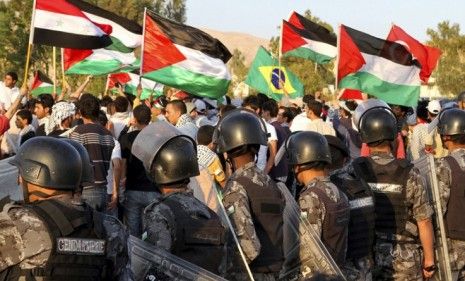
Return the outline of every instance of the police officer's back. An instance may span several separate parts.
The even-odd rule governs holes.
[[[458,280],[465,280],[465,225],[463,215],[465,211],[465,111],[458,109],[447,109],[442,112],[439,117],[438,131],[444,144],[450,152],[450,155],[437,160],[436,166],[439,188],[442,200],[443,213],[448,241],[452,272],[458,275]]]
[[[73,146],[60,140],[47,137],[36,137],[26,142],[12,161],[18,168],[23,191],[25,204],[20,205],[9,203],[2,207],[0,231],[4,240],[0,245],[0,279],[17,280],[22,276],[30,280],[88,280],[115,280],[119,278],[125,280],[129,278],[126,271],[127,256],[126,247],[126,233],[118,221],[96,212],[79,200],[74,199],[74,192],[81,182],[83,166],[80,154]]]
[[[407,160],[394,158],[391,152],[391,142],[396,138],[397,124],[395,116],[387,106],[375,106],[364,111],[358,121],[358,126],[363,142],[367,143],[371,153],[369,157],[361,157],[354,160],[349,168],[368,183],[374,195],[375,203],[375,243],[374,248],[376,280],[422,280],[423,276],[430,277],[434,271],[428,271],[434,263],[434,253],[433,249],[431,216],[433,211],[429,203],[423,179],[417,169]],[[422,254],[420,245],[422,245],[423,255],[423,262],[420,258]]]
[[[324,136],[318,133],[309,131],[292,133],[286,142],[286,149],[289,165],[291,165],[296,177],[297,181],[304,186],[301,191],[298,200],[301,211],[301,217],[306,218],[314,227],[320,236],[323,243],[333,258],[339,266],[344,265],[347,246],[347,238],[349,219],[349,205],[346,195],[337,188],[329,179],[327,168],[331,163],[331,154],[327,141]],[[306,251],[306,249],[301,249],[301,251]]]
[[[367,183],[356,174],[349,174],[347,169],[343,169],[344,163],[347,156],[346,149],[343,143],[336,137],[325,135],[331,150],[332,162],[330,176],[331,181],[339,188],[339,190],[345,193],[349,201],[350,209],[350,219],[348,231],[347,251],[345,264],[341,268],[347,280],[372,280],[373,257],[372,252],[374,237],[375,218],[374,209],[374,201],[372,193]]]
[[[274,181],[256,166],[255,158],[261,145],[266,145],[267,139],[265,126],[255,114],[247,110],[236,110],[228,113],[218,124],[216,134],[219,153],[227,153],[228,160],[232,167],[233,173],[227,181],[223,199],[223,203],[234,226],[234,230],[256,280],[266,279],[271,280],[277,277],[284,261],[283,250],[283,211],[285,204],[285,200]]]
[[[196,153],[196,144],[190,137],[183,135],[175,128],[166,123],[158,122],[145,127],[137,137],[133,145],[132,153],[142,161],[150,179],[159,186],[163,197],[156,200],[146,207],[143,216],[143,239],[181,258],[216,274],[220,274],[222,262],[225,256],[225,237],[226,231],[217,215],[203,203],[194,197],[192,191],[188,189],[189,178],[199,175],[199,170]],[[157,135],[153,132],[159,133],[166,129],[162,135]]]

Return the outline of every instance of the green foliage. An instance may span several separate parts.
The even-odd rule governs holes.
[[[294,57],[281,57],[281,64],[293,72],[300,80],[304,86],[305,93],[313,93],[324,88],[329,84],[334,84],[335,80],[334,75],[332,71],[334,67],[334,62],[324,65],[316,65],[314,62],[300,58]],[[331,25],[312,15],[310,10],[306,10],[304,14],[305,17],[325,27],[331,31],[333,31]],[[270,52],[275,56],[278,57],[279,51],[279,44],[280,36],[271,38],[269,45]]]
[[[465,63],[465,35],[460,34],[460,26],[457,24],[450,24],[449,21],[443,21],[438,24],[436,29],[428,29],[427,32],[430,38],[428,44],[435,47],[438,47],[442,52],[441,58],[437,68],[433,74],[434,78],[436,78],[435,82],[439,88],[440,92],[444,95],[455,95],[461,92],[465,89],[465,80],[462,78],[465,77],[465,69],[463,66]]]
[[[0,46],[0,76],[9,71],[16,71],[20,77],[19,85],[21,85],[23,79],[29,35],[33,1],[31,0],[12,0],[10,1],[0,1]],[[120,15],[129,19],[135,20],[142,25],[144,6],[168,18],[184,23],[187,20],[185,15],[186,11],[185,0],[86,0],[88,2]],[[32,50],[30,64],[30,76],[33,70],[39,69],[51,76],[51,71],[53,67],[52,60],[52,47],[46,46],[34,45]],[[104,92],[106,77],[95,77],[87,90],[93,93],[99,93]],[[67,80],[73,88],[85,78],[77,76],[67,76]],[[60,53],[59,47],[57,50],[57,78],[61,80]]]
[[[233,52],[232,57],[228,63],[229,67],[230,67],[232,76],[233,76],[233,80],[238,81],[244,81],[246,77],[248,70],[248,69],[245,65],[245,57],[239,49],[234,49]]]

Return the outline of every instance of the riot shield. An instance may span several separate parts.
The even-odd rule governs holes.
[[[286,257],[280,276],[280,280],[346,280],[343,274],[323,244],[319,236],[307,220],[300,217],[300,209],[292,195],[284,184],[278,182],[278,186],[286,201],[286,206],[284,210],[284,243],[283,247]]]
[[[14,166],[9,163],[13,158],[8,158],[0,161],[0,199],[6,196],[10,196],[11,200],[18,201],[24,200],[23,199],[22,187],[18,183],[18,167]]]
[[[128,239],[128,248],[130,259],[132,272],[136,281],[146,281],[165,280],[186,281],[190,280],[209,281],[221,280],[225,281],[227,280],[206,270],[198,266],[184,260],[166,251],[156,247],[133,236]]]
[[[222,199],[217,189],[215,187],[213,190],[216,194],[217,201],[217,205],[219,209],[218,215],[229,230],[229,237],[231,241],[228,246],[228,258],[226,271],[226,275],[229,280],[243,280],[247,278],[252,281],[254,281],[254,278],[249,266],[245,255],[241,247],[238,239],[235,233],[234,229],[223,204]]]
[[[430,200],[433,204],[435,211],[434,219],[435,239],[435,245],[436,257],[438,264],[438,272],[433,277],[432,279],[449,281],[453,280],[450,264],[450,260],[443,216],[443,210],[437,178],[434,159],[433,155],[427,154],[414,162],[414,166],[418,169],[421,175],[425,178],[427,191]]]

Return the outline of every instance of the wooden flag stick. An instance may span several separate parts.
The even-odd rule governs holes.
[[[108,73],[107,78],[105,89],[103,96],[109,95],[108,94],[110,79],[110,73],[109,75]]]
[[[56,96],[57,92],[57,85],[56,76],[57,78],[56,72],[57,74],[56,58],[57,54],[56,53],[56,48],[55,45],[52,49],[53,65],[53,92]]]
[[[61,48],[61,64],[62,80],[62,88],[65,89],[66,87],[65,75],[64,58],[64,50],[65,49]]]
[[[33,41],[34,37],[34,22],[35,16],[36,0],[34,0],[33,3],[33,9],[31,19],[30,30],[28,47],[26,57],[26,62],[25,66],[24,73],[23,87],[27,86],[27,81],[29,68],[30,58],[32,50]]]
[[[29,65],[30,59],[32,48],[32,44],[30,43],[29,42],[28,46],[26,58],[26,62],[25,66],[24,73],[23,87],[27,86],[28,73],[29,69]]]

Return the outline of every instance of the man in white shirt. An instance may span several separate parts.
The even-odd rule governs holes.
[[[308,102],[306,108],[307,118],[311,120],[311,123],[308,129],[308,131],[313,131],[319,133],[323,135],[329,135],[336,136],[335,130],[334,129],[332,125],[332,123],[328,123],[324,121],[321,118],[322,107],[323,107],[321,103],[315,100],[313,100]]]
[[[7,110],[20,94],[19,89],[16,85],[18,78],[17,74],[14,72],[8,72],[5,76],[3,82],[0,82],[0,103],[3,103],[6,110]]]

